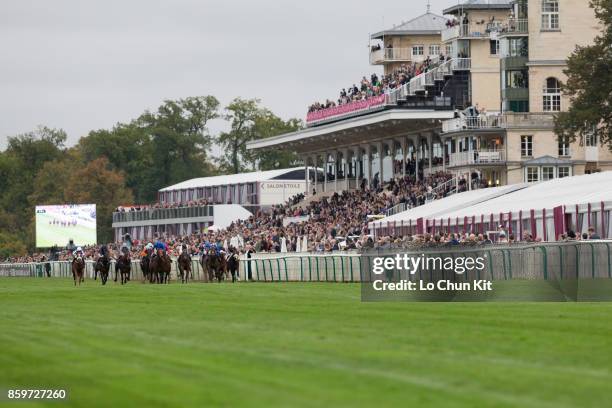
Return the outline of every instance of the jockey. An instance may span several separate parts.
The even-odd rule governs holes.
[[[160,239],[158,239],[154,245],[154,250],[155,248],[154,255],[156,255],[158,251],[158,250],[162,250],[162,253],[165,255],[167,251],[167,244]]]
[[[141,253],[141,257],[145,257],[148,253],[149,255],[153,249],[153,243],[150,242],[146,244]]]
[[[84,252],[80,246],[76,248],[77,249],[73,251],[73,255],[75,259],[79,256],[82,257],[84,257]]]
[[[122,245],[121,250],[122,253],[126,256],[128,256],[130,249],[128,246],[128,244],[124,242]]]
[[[107,255],[108,251],[108,249],[106,245],[102,245],[99,249],[99,255],[103,257]]]

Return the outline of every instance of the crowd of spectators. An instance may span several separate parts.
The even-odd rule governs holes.
[[[422,63],[402,64],[391,73],[386,75],[379,76],[374,72],[369,79],[364,75],[358,85],[354,83],[347,88],[343,88],[340,92],[337,100],[332,100],[328,99],[324,102],[316,102],[311,105],[308,110],[309,113],[371,98],[389,93],[392,90],[400,87],[408,82],[413,78],[433,68],[443,61],[445,56],[441,55],[433,60],[428,56]]]
[[[147,205],[140,205],[120,206],[116,208],[114,212],[135,212],[156,209],[182,208],[185,207],[196,207],[205,206],[210,204],[209,200],[205,199],[200,199],[196,200],[191,200],[186,202],[164,203],[158,202],[153,204]]]

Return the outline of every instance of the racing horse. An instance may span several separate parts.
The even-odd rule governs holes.
[[[192,269],[192,261],[190,256],[185,245],[183,245],[183,249],[177,261],[178,265],[178,268],[182,283],[187,283]]]
[[[98,258],[94,267],[94,280],[97,280],[98,273],[100,273],[100,277],[103,285],[105,285],[108,279],[110,267],[110,259],[106,253]]]
[[[72,262],[72,270],[75,286],[77,286],[77,282],[78,282],[79,287],[81,282],[84,282],[84,275],[85,263],[84,258],[80,255],[79,254]]]
[[[209,279],[210,282],[213,282],[216,277],[219,283],[224,279],[225,274],[227,270],[227,267],[224,255],[221,253],[217,253],[216,248],[212,248],[208,251],[206,264],[208,269]]]
[[[209,258],[208,251],[203,251],[200,257],[200,262],[203,272],[204,277],[207,279],[207,282],[211,282],[214,280],[214,276],[213,272],[209,267]]]
[[[234,284],[236,282],[237,274],[238,276],[239,262],[238,255],[235,249],[231,248],[229,254],[227,258],[227,268],[230,273],[231,273],[232,281]]]
[[[169,283],[169,276],[170,274],[172,261],[168,255],[163,252],[164,250],[158,249],[157,255],[153,257],[150,261],[149,266],[149,272],[153,277],[154,280],[159,284],[165,283]]]
[[[117,271],[119,271],[121,278],[121,285],[126,284],[130,280],[131,266],[131,261],[129,253],[127,251],[120,255],[115,265],[115,281],[117,281]]]
[[[143,283],[148,279],[150,283],[153,283],[153,277],[150,271],[150,264],[151,256],[149,250],[145,251],[145,255],[141,258],[140,262],[140,266],[143,274]]]

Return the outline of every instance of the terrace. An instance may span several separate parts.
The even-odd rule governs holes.
[[[455,58],[436,65],[428,71],[414,77],[410,81],[399,87],[389,90],[384,94],[353,102],[314,111],[307,114],[306,121],[308,127],[323,124],[376,112],[395,107],[427,109],[453,109],[452,100],[446,97],[427,95],[427,87],[434,87],[437,81],[443,81],[457,71],[467,71],[471,69],[471,58]]]

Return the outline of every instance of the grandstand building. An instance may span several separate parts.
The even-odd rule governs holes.
[[[234,221],[249,218],[259,207],[267,207],[284,203],[289,199],[305,192],[305,186],[308,175],[303,167],[191,179],[159,190],[157,204],[153,206],[133,206],[120,208],[114,213],[112,226],[114,230],[115,242],[121,242],[127,233],[134,239],[151,239],[158,236],[188,235],[195,232],[199,232],[211,227],[224,228]]]
[[[429,12],[406,23],[372,34],[369,52],[371,64],[383,67],[385,75],[392,75],[401,66],[415,66],[427,62],[424,72],[417,71],[409,80],[381,95],[309,112],[306,129],[248,143],[250,149],[291,149],[299,154],[307,167],[324,167],[324,180],[310,179],[306,191],[337,191],[355,188],[365,179],[367,183],[407,174],[415,174],[421,178],[438,171],[450,171],[458,178],[478,178],[481,184],[492,186],[536,182],[612,169],[612,154],[594,136],[572,143],[558,141],[553,131],[554,113],[568,109],[569,101],[560,90],[567,59],[576,45],[589,44],[601,29],[587,1],[555,0],[469,0],[443,11],[444,17]]]

